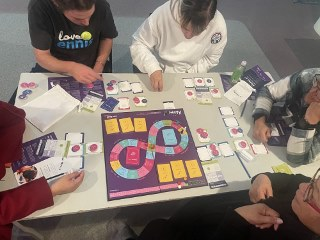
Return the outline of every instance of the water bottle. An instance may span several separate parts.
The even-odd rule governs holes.
[[[231,83],[234,85],[239,82],[242,76],[245,71],[247,62],[246,61],[242,61],[241,64],[236,67],[232,74],[231,79]]]

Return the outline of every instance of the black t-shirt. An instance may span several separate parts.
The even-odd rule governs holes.
[[[100,40],[108,38],[112,39],[117,37],[118,33],[115,26],[109,3],[104,0],[97,0],[95,6],[95,11],[91,17],[89,26],[80,26],[75,24],[65,17],[63,13],[58,10],[51,0],[30,0],[28,8],[28,12],[29,30],[32,46],[37,49],[44,50],[50,50],[51,54],[59,60],[72,61],[84,64],[88,66],[93,67],[95,63],[98,52]],[[83,32],[89,32],[90,34],[87,33],[83,38],[81,36]]]

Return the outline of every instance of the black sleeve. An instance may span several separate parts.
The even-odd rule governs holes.
[[[110,4],[108,2],[104,1],[103,2],[104,8],[106,9],[104,19],[102,25],[103,23],[103,26],[101,36],[102,39],[108,38],[112,39],[118,36],[118,34],[114,21],[112,13],[110,8]]]
[[[273,173],[265,172],[267,173],[262,173],[266,175],[267,175],[270,180],[272,184],[272,188],[274,192],[279,192],[286,191],[290,188],[298,188],[299,184],[303,182],[309,182],[311,178],[300,174],[293,174],[277,173]],[[255,179],[259,174],[252,178],[251,182],[253,182]]]
[[[227,240],[231,239],[244,240],[248,240],[250,237],[250,229],[251,225],[243,218],[238,214],[235,212],[233,208],[229,208],[226,212],[225,216],[218,228],[213,238],[211,239],[217,239],[221,240],[225,239]]]
[[[34,48],[42,50],[46,50],[50,49],[52,42],[52,30],[50,30],[50,27],[52,27],[52,23],[50,21],[51,18],[41,5],[38,1],[30,1],[29,5],[28,6],[28,14],[29,32],[31,40],[31,43]]]

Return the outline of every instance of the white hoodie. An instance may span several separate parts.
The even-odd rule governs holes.
[[[161,70],[167,73],[192,73],[196,72],[203,73],[207,72],[213,67],[217,65],[225,47],[227,42],[227,31],[225,21],[221,13],[217,10],[214,17],[210,22],[207,27],[201,34],[190,39],[185,38],[181,29],[180,18],[180,7],[182,0],[170,0],[155,10],[144,22],[133,35],[133,41],[130,50],[134,65],[138,67],[141,72],[148,73],[149,76],[157,70]]]

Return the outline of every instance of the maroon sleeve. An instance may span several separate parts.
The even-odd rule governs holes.
[[[1,192],[0,193],[0,225],[5,225],[10,223],[16,220],[23,218],[36,211],[53,205],[53,197],[49,186],[45,178],[42,178],[32,181],[21,186],[17,188]]]

